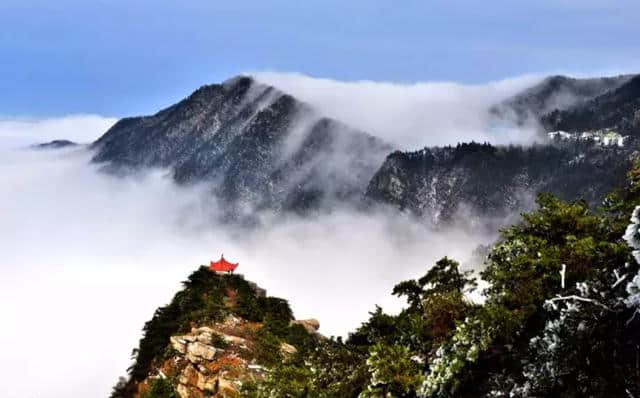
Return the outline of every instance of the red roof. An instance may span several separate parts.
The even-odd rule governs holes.
[[[220,260],[216,262],[211,261],[210,265],[210,269],[217,272],[233,272],[237,267],[239,263],[231,263],[225,260],[223,255]]]

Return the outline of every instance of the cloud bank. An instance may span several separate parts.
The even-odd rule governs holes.
[[[325,335],[344,335],[358,326],[377,303],[393,313],[403,304],[389,293],[398,281],[423,275],[438,258],[447,255],[465,262],[475,247],[495,239],[493,235],[474,232],[464,226],[434,231],[407,219],[383,213],[367,214],[337,210],[320,218],[275,217],[265,214],[266,225],[249,231],[215,224],[216,208],[204,187],[177,188],[166,171],[156,170],[122,179],[100,173],[89,162],[91,155],[85,147],[53,151],[34,151],[17,148],[54,139],[67,139],[86,143],[95,140],[116,121],[95,115],[76,115],[58,119],[36,120],[0,120],[0,289],[1,341],[9,342],[0,353],[0,372],[3,376],[3,397],[14,398],[29,396],[52,398],[75,396],[105,396],[130,363],[129,353],[137,345],[141,328],[158,306],[166,304],[192,270],[225,252],[226,257],[241,264],[239,271],[268,290],[269,294],[289,300],[297,318],[318,317]],[[404,149],[414,150],[426,145],[443,145],[472,140],[499,143],[530,143],[534,130],[511,131],[508,126],[495,126],[486,111],[492,105],[537,82],[537,77],[525,77],[476,86],[447,83],[420,83],[409,85],[369,82],[342,82],[290,74],[260,73],[257,78],[311,104],[321,113],[380,137]]]
[[[45,119],[4,119],[0,118],[0,143],[4,146],[21,146],[50,141],[56,139],[66,139],[80,143],[87,143],[95,140],[118,120],[115,118],[104,117],[99,115],[70,115],[65,117]]]
[[[529,144],[537,139],[535,126],[517,129],[509,120],[499,121],[489,115],[489,108],[507,98],[541,81],[543,76],[523,76],[480,85],[467,85],[450,82],[422,82],[411,84],[365,81],[351,82],[309,77],[301,74],[262,72],[253,74],[258,81],[274,86],[311,105],[324,115],[340,120],[351,126],[381,137],[405,150],[415,150],[427,146],[455,145],[459,142],[477,141],[498,144]]]
[[[463,261],[477,244],[491,240],[492,236],[470,233],[464,227],[436,232],[405,219],[379,214],[374,215],[337,211],[318,219],[278,218],[255,230],[238,229],[212,224],[216,212],[203,188],[177,188],[164,170],[156,170],[127,178],[117,178],[99,173],[89,162],[90,154],[84,147],[53,151],[13,150],[16,137],[26,141],[71,137],[84,141],[103,132],[104,125],[92,131],[82,123],[38,137],[36,124],[25,124],[24,134],[10,124],[0,147],[0,291],[0,313],[3,320],[0,341],[8,342],[0,353],[0,372],[3,376],[3,396],[9,398],[36,396],[45,398],[79,396],[105,396],[129,364],[129,353],[137,344],[143,324],[158,306],[166,304],[190,272],[224,252],[226,257],[241,264],[239,271],[268,290],[269,294],[289,299],[297,318],[318,317],[323,334],[344,335],[366,319],[376,303],[393,312],[402,304],[389,294],[395,282],[420,276],[439,258],[447,254]],[[53,126],[67,126],[68,120],[46,122]],[[77,132],[78,136],[58,135],[64,132]]]

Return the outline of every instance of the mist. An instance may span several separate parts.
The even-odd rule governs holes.
[[[31,144],[47,142],[56,139],[65,139],[79,143],[87,143],[96,139],[117,121],[116,118],[87,114],[80,114],[61,117],[44,119],[22,118],[0,118],[0,148],[17,147]]]
[[[366,319],[377,303],[390,312],[397,312],[404,303],[389,294],[398,281],[421,276],[438,259],[446,254],[464,262],[478,244],[491,242],[493,236],[459,227],[435,232],[409,219],[380,212],[369,214],[337,210],[319,217],[304,219],[263,214],[264,225],[252,230],[211,223],[216,219],[216,207],[204,186],[176,187],[166,170],[154,170],[124,178],[106,175],[89,163],[91,153],[83,146],[61,150],[26,150],[24,145],[53,138],[68,138],[47,126],[60,126],[51,120],[45,124],[27,124],[29,135],[17,128],[6,134],[0,146],[0,275],[0,314],[3,320],[0,337],[6,344],[0,355],[0,371],[5,397],[37,397],[105,396],[130,364],[130,353],[141,336],[141,328],[158,306],[167,304],[191,271],[224,253],[226,258],[240,262],[239,272],[268,290],[268,294],[288,299],[297,318],[318,318],[323,335],[346,335]],[[106,118],[92,129],[81,123],[72,138],[89,143],[113,122]]]
[[[454,145],[460,142],[489,142],[495,144],[515,144],[528,145],[540,140],[538,126],[531,120],[523,126],[516,126],[515,119],[497,119],[489,113],[491,107],[529,87],[541,81],[544,77],[536,75],[523,76],[477,85],[468,85],[451,82],[420,82],[408,84],[370,81],[342,81],[312,77],[295,73],[258,72],[253,74],[258,81],[278,88],[309,104],[321,113],[386,140],[402,150],[416,150],[428,146]]]

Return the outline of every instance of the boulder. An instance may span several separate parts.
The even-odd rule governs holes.
[[[187,353],[200,358],[208,360],[212,360],[215,356],[216,352],[216,348],[196,341],[187,345]]]
[[[203,333],[198,334],[196,338],[197,342],[204,343],[202,344],[210,345],[212,341],[212,334],[207,332],[203,332]]]
[[[313,334],[317,333],[319,329],[320,325],[318,320],[316,319],[307,319],[305,320],[295,320],[291,321],[291,325],[296,324],[303,326],[308,333]]]
[[[241,337],[224,334],[221,334],[222,338],[228,343],[238,346],[246,346],[246,339],[245,339]]]
[[[281,342],[280,350],[283,355],[292,355],[296,353],[297,353],[297,348],[292,345],[291,345],[284,342],[282,344]]]
[[[171,336],[170,339],[171,344],[173,348],[177,351],[182,354],[185,354],[187,350],[187,343],[183,338],[182,340],[182,336]]]

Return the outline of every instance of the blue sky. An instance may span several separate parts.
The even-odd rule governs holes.
[[[640,53],[638,49],[640,2],[627,0],[605,1],[580,0],[494,1],[403,1],[343,0],[307,1],[122,0],[1,0],[0,10],[0,115],[42,117],[81,113],[94,113],[116,117],[152,112],[185,96],[201,84],[218,82],[241,72],[266,70],[295,72],[344,80],[368,79],[401,82],[444,80],[468,83],[479,83],[530,73],[608,74],[640,71]]]

